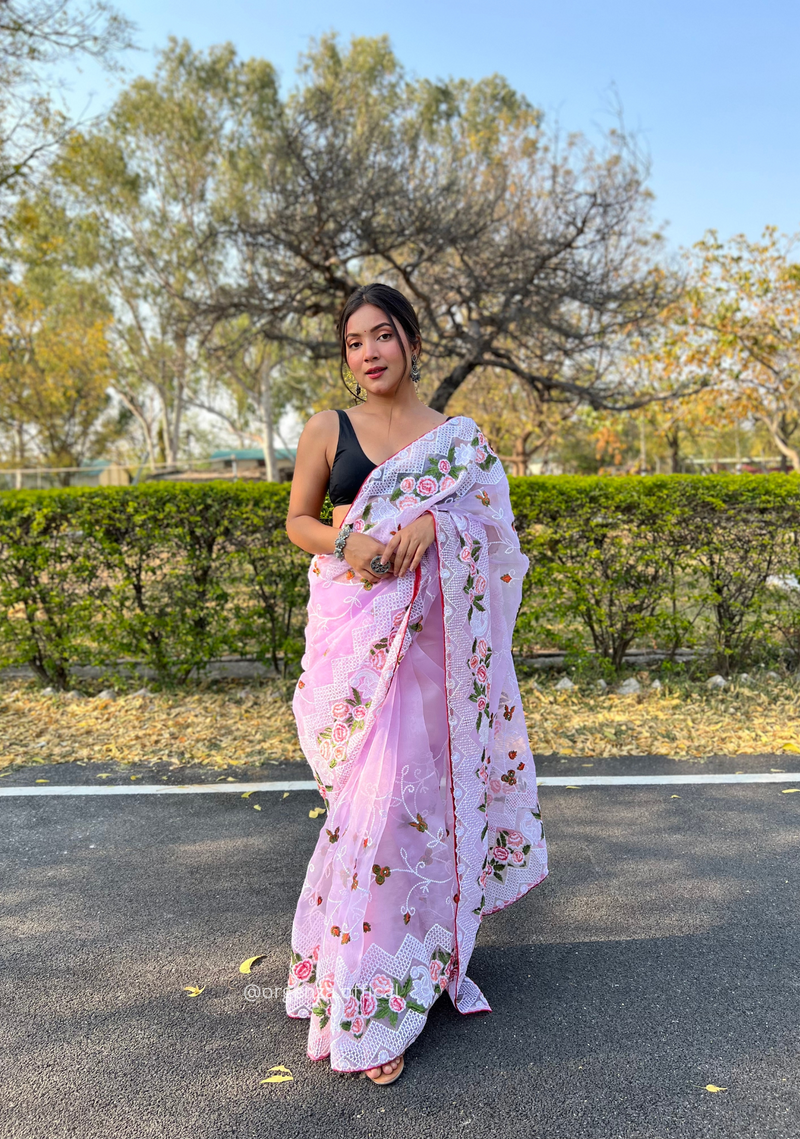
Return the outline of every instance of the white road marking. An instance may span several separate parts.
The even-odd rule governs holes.
[[[21,796],[174,794],[219,793],[310,791],[317,790],[317,784],[312,779],[269,782],[247,782],[175,785],[153,784],[93,785],[0,786],[0,797]],[[746,783],[800,783],[800,772],[747,773],[603,776],[599,775],[543,776],[537,779],[537,786],[564,787],[683,785],[741,784]]]

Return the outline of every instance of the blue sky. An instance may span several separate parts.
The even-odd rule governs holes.
[[[691,244],[713,227],[725,238],[741,231],[755,239],[769,223],[788,233],[800,230],[800,70],[798,63],[800,7],[796,0],[699,0],[586,2],[575,0],[489,3],[472,0],[401,0],[394,4],[339,3],[220,0],[116,0],[138,26],[137,40],[146,51],[129,57],[134,73],[149,73],[153,49],[165,44],[170,34],[189,39],[196,48],[231,40],[242,56],[259,55],[272,60],[289,86],[298,55],[312,37],[335,29],[342,36],[388,34],[406,69],[429,78],[502,73],[551,119],[558,118],[566,129],[588,131],[610,125],[609,90],[614,85],[629,125],[638,130],[651,157],[656,223],[669,222],[665,232],[672,246]],[[92,112],[109,104],[114,90],[100,73],[88,69],[75,83],[71,102],[82,107],[90,91]]]

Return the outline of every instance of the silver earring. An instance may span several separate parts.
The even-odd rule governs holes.
[[[416,354],[412,353],[411,358],[411,365],[410,376],[415,385],[420,380],[420,370]]]
[[[356,394],[357,398],[361,399],[361,391],[360,384],[357,383],[356,388]]]

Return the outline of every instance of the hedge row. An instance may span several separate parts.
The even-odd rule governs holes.
[[[0,495],[0,666],[28,664],[44,682],[68,687],[73,665],[96,664],[113,674],[118,662],[133,659],[151,667],[163,683],[177,684],[221,655],[248,656],[291,674],[302,654],[309,556],[289,543],[284,528],[289,489],[287,485],[223,483],[187,484],[154,483],[139,487],[8,492]],[[591,659],[611,671],[619,669],[628,648],[651,646],[673,655],[686,648],[703,650],[712,668],[723,672],[783,652],[800,655],[800,553],[800,476],[767,476],[542,477],[511,479],[512,504],[522,545],[531,560],[517,626],[516,647],[523,654],[538,646],[566,649],[574,660]]]

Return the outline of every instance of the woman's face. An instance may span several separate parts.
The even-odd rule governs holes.
[[[364,304],[352,314],[347,323],[346,340],[347,363],[357,382],[370,393],[381,395],[391,395],[408,376],[410,369],[411,348],[401,326],[396,334],[384,310],[370,304]],[[403,346],[406,354],[404,361]]]

